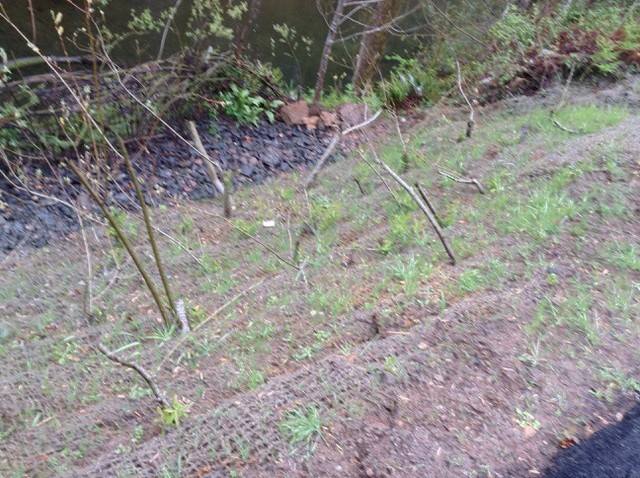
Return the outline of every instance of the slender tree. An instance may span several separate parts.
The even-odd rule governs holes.
[[[345,7],[346,0],[338,0],[331,22],[329,26],[329,31],[327,35],[322,54],[318,71],[313,102],[318,103],[321,97],[325,82],[326,75],[331,54],[340,25],[344,20],[343,16]]]
[[[387,43],[389,34],[389,30],[401,7],[402,0],[381,0],[377,5],[373,13],[372,19],[369,23],[371,27],[362,38],[359,51],[357,58],[352,82],[357,92],[362,92],[371,81],[376,71],[378,64],[384,53]]]
[[[260,13],[262,5],[262,0],[250,0],[248,3],[248,9],[242,20],[238,25],[235,32],[234,45],[234,52],[237,57],[241,57],[247,49],[249,35]]]

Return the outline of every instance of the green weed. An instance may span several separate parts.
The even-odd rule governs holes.
[[[303,408],[299,408],[288,412],[283,420],[280,424],[280,431],[285,437],[291,445],[302,445],[312,452],[322,432],[322,423],[319,411],[317,407],[312,405]]]
[[[151,340],[154,340],[163,343],[167,342],[173,339],[175,335],[176,329],[175,325],[171,325],[166,327],[160,327],[156,328],[154,332],[150,335],[144,338]]]
[[[224,112],[229,116],[233,118],[241,124],[250,124],[257,126],[261,116],[264,114],[271,123],[275,120],[275,110],[284,104],[279,100],[270,101],[260,96],[254,95],[247,89],[238,87],[236,84],[231,84],[229,90],[220,94],[220,99],[223,105]]]
[[[311,204],[311,218],[312,222],[319,231],[323,232],[335,226],[342,217],[342,207],[340,203],[329,199],[323,196],[313,197]]]
[[[559,323],[564,324],[582,333],[592,345],[599,341],[599,336],[595,326],[593,314],[590,310],[593,302],[592,296],[587,287],[583,285],[577,285],[574,294],[568,297],[565,301],[560,304],[557,316]]]
[[[520,198],[516,199],[509,211],[505,211],[507,216],[498,223],[499,230],[504,233],[513,233],[518,232],[525,233],[538,240],[542,240],[557,234],[564,223],[578,215],[579,209],[575,202],[563,192],[556,192],[552,186],[546,186],[534,192],[529,198],[524,200]]]
[[[250,352],[260,352],[265,350],[267,344],[271,339],[275,332],[275,326],[269,322],[258,320],[249,323],[245,331],[238,334],[238,340],[243,350]]]
[[[562,108],[555,113],[555,119],[565,127],[583,134],[590,134],[618,124],[628,116],[628,110],[624,108],[615,106],[603,107],[592,105],[573,105]],[[552,135],[568,136],[569,134],[559,129],[553,122],[550,117],[549,111],[544,109],[540,109],[530,114],[529,121],[536,126],[538,130],[546,134]]]
[[[157,409],[159,418],[161,424],[167,427],[178,427],[180,423],[188,414],[188,408],[187,404],[181,401],[175,396],[171,402],[170,406]]]
[[[347,292],[336,290],[338,289],[322,289],[318,288],[310,293],[307,299],[310,306],[313,310],[324,312],[330,316],[335,317],[347,312],[351,307],[351,300]]]
[[[399,359],[395,356],[390,355],[386,357],[384,363],[383,367],[385,371],[393,375],[398,375],[401,373],[402,369]]]
[[[532,428],[535,430],[541,429],[541,424],[537,418],[529,411],[517,408],[515,409],[516,415],[516,421],[519,426],[523,428]]]
[[[637,272],[640,272],[640,249],[635,244],[618,241],[610,247],[608,255],[609,256],[609,260],[612,264],[621,269],[625,269]]]
[[[508,270],[505,264],[496,259],[488,260],[486,265],[482,269],[474,268],[468,269],[462,272],[459,277],[457,283],[457,290],[463,294],[475,292],[482,289],[499,285],[504,278],[508,276]]]
[[[639,308],[640,302],[640,283],[633,283],[629,278],[623,279],[622,278],[611,283],[606,291],[608,309],[620,315],[621,318],[628,319],[634,316]]]
[[[403,288],[404,293],[409,297],[413,296],[417,293],[421,279],[426,279],[432,270],[433,266],[424,262],[419,256],[411,255],[406,261],[402,258],[398,258],[395,263],[391,265],[390,269],[394,279],[400,282]]]

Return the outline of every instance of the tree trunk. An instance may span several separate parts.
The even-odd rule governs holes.
[[[374,75],[385,50],[388,38],[388,31],[394,18],[397,14],[402,0],[383,0],[377,5],[370,24],[367,28],[372,31],[365,34],[362,38],[359,52],[357,58],[352,82],[357,92],[362,92],[371,81]]]
[[[339,27],[343,16],[346,0],[338,0],[337,3],[324,46],[318,71],[313,101],[315,103],[319,103],[324,88],[325,80],[329,62],[332,50]]]
[[[262,5],[262,0],[249,0],[248,11],[236,28],[234,46],[234,50],[236,57],[241,57],[247,48],[249,34],[259,15]]]

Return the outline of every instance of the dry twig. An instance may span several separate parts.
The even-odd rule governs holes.
[[[485,191],[481,183],[477,179],[473,178],[464,178],[458,177],[448,172],[440,170],[439,174],[458,183],[465,184],[473,184],[478,190],[479,194],[485,194]]]
[[[225,195],[225,187],[217,173],[216,168],[221,169],[219,165],[213,161],[205,149],[200,136],[197,130],[195,122],[191,121],[187,121],[187,126],[192,137],[194,143],[201,156],[205,158],[206,168],[207,166],[207,172],[216,190],[221,194]]]
[[[101,352],[107,358],[113,362],[122,366],[133,370],[139,374],[147,384],[151,390],[160,406],[163,408],[169,408],[170,404],[165,395],[158,387],[149,373],[142,366],[132,362],[129,362],[119,357],[109,350],[100,342],[97,346],[97,350]]]
[[[333,153],[343,138],[351,133],[363,128],[364,128],[374,122],[381,114],[383,110],[381,110],[360,124],[353,126],[341,132],[337,132],[321,157],[316,164],[314,168],[303,183],[303,189],[308,189],[313,186],[320,171],[326,162]]]
[[[375,161],[384,168],[399,185],[408,193],[428,219],[435,231],[444,248],[450,259],[452,265],[456,265],[456,259],[454,254],[445,237],[443,232],[438,223],[438,222],[429,209],[423,202],[412,187],[405,181],[390,167],[379,157],[373,148],[371,148]]]
[[[437,222],[440,227],[442,227],[442,224],[436,212],[434,207],[420,184],[416,182],[415,186],[419,193],[422,199],[429,209],[433,215],[434,218]]]
[[[463,87],[463,81],[461,69],[460,65],[458,60],[456,60],[457,74],[457,80],[458,88],[460,92],[467,104],[470,110],[469,117],[467,124],[466,137],[471,139],[473,132],[475,125],[475,112],[473,106],[471,102],[465,93]]]

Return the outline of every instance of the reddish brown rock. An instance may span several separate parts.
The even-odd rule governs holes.
[[[320,117],[318,116],[308,116],[303,120],[308,130],[312,130],[317,128],[320,122]]]
[[[287,125],[301,125],[305,124],[305,120],[309,115],[309,109],[308,104],[304,101],[298,101],[298,102],[287,104],[282,107],[280,111],[280,115]]]
[[[335,113],[327,111],[322,111],[320,114],[320,120],[323,126],[328,128],[336,126],[338,123],[338,115]]]

